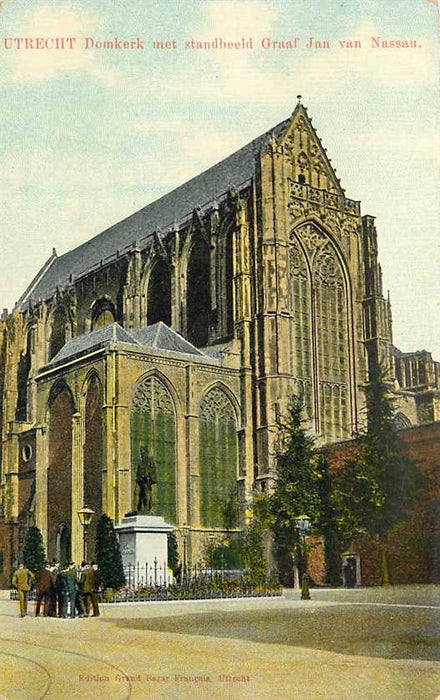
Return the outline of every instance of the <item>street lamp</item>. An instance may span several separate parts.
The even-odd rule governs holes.
[[[184,524],[180,529],[183,545],[183,580],[186,581],[187,577],[187,542],[188,536],[190,529],[188,525]]]
[[[310,518],[306,515],[300,515],[294,518],[299,534],[299,540],[294,571],[294,576],[295,580],[294,585],[295,588],[300,588],[299,573],[299,567],[298,565],[302,554],[305,562],[306,548],[305,540],[307,531],[309,530],[311,523]]]
[[[84,504],[83,508],[78,510],[78,516],[81,524],[83,528],[83,557],[84,561],[87,561],[87,540],[88,528],[90,525],[94,515],[95,511],[91,508]]]

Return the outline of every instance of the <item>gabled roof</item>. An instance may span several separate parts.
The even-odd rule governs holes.
[[[137,345],[138,343],[134,337],[117,323],[115,322],[106,325],[96,330],[80,335],[74,337],[68,341],[54,357],[49,364],[52,365],[57,365],[72,357],[81,355],[104,346],[111,342],[122,343],[127,343]]]
[[[161,321],[132,332],[132,334],[139,343],[141,345],[149,348],[172,351],[187,354],[191,354],[205,357],[206,355],[181,336],[181,335],[170,328]]]
[[[20,300],[22,308],[31,297],[35,300],[49,298],[58,286],[66,286],[71,276],[75,278],[133,243],[149,237],[155,232],[181,221],[187,217],[198,207],[213,201],[232,189],[237,189],[254,176],[256,157],[271,137],[277,138],[289,123],[291,119],[286,119],[220,162],[118,223],[76,248],[53,260],[45,272],[41,271]]]

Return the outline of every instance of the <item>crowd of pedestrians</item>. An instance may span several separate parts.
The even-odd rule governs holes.
[[[21,618],[27,615],[29,591],[35,584],[35,616],[43,615],[49,617],[69,618],[94,616],[100,616],[98,597],[101,589],[101,578],[98,566],[94,563],[83,562],[79,568],[72,562],[63,566],[56,562],[46,563],[36,576],[21,563],[14,575],[12,582],[18,593]]]

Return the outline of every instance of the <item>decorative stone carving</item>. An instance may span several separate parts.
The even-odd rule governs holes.
[[[297,161],[298,166],[301,171],[302,172],[303,172],[308,168],[309,164],[309,160],[306,154],[302,151],[298,156]]]
[[[148,377],[139,384],[136,389],[133,401],[133,409],[142,412],[156,414],[156,413],[169,414],[174,414],[174,406],[172,398],[168,390],[160,380],[155,377]]]
[[[293,219],[297,219],[306,215],[308,210],[306,204],[296,199],[291,199],[289,202],[288,207]]]
[[[312,258],[315,251],[324,245],[327,240],[325,234],[320,231],[312,224],[305,224],[294,231],[305,245],[310,256]],[[291,240],[293,240],[293,232],[291,235]]]
[[[321,250],[317,252],[313,265],[313,272],[315,283],[319,283],[334,286],[343,287],[343,279],[339,261],[337,259],[333,248],[330,243],[327,243]]]
[[[300,278],[307,279],[307,273],[306,266],[303,253],[300,249],[299,244],[294,240],[292,240],[289,252],[290,271],[292,278]]]
[[[200,412],[200,419],[209,421],[234,422],[236,421],[235,412],[231,402],[224,392],[219,387],[215,387],[206,394],[201,403]]]

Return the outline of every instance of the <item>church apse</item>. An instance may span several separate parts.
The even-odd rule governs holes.
[[[155,481],[151,490],[151,503],[147,504],[152,513],[164,517],[169,523],[176,523],[176,426],[175,409],[172,397],[164,383],[155,376],[150,376],[140,382],[135,391],[131,412],[131,430],[132,508],[136,511],[138,496],[136,486],[140,463],[143,459],[143,455],[147,454],[150,465],[154,465]]]

